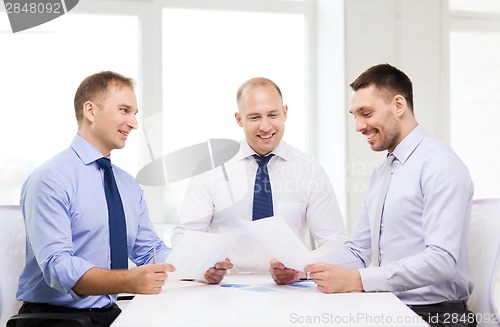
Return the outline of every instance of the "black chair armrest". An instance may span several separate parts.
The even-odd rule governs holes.
[[[92,325],[90,318],[84,315],[69,313],[23,313],[21,314],[17,314],[11,317],[7,322],[6,327],[15,327],[18,320],[48,319],[57,320],[59,321],[63,320],[72,321],[79,326],[84,327],[91,327]]]

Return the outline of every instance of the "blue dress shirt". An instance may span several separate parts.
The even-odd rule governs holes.
[[[100,296],[79,296],[72,289],[76,282],[92,267],[110,269],[110,249],[107,205],[103,185],[103,173],[95,161],[103,155],[98,150],[77,134],[71,146],[35,170],[23,185],[21,197],[21,207],[25,220],[27,237],[26,254],[26,265],[20,277],[17,295],[17,300],[77,308],[101,308],[110,306],[116,299],[116,295]],[[122,200],[127,224],[128,257],[137,265],[152,263],[154,249],[156,249],[158,261],[163,263],[171,251],[157,235],[151,223],[142,190],[134,178],[124,171],[113,165],[113,171]]]
[[[391,291],[407,304],[426,304],[437,303],[449,300],[466,300],[471,293],[472,285],[467,262],[467,242],[473,195],[473,185],[467,168],[453,151],[439,141],[428,136],[422,126],[417,126],[394,150],[395,159],[392,165],[393,171],[385,203],[381,226],[379,247],[380,267],[369,267],[372,255],[371,236],[378,197],[377,187],[383,174],[383,165],[376,169],[372,175],[359,222],[344,248],[323,259],[352,269],[359,268],[364,291]]]

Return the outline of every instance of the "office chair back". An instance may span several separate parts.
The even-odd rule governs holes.
[[[0,267],[0,326],[15,327],[18,320],[49,319],[55,321],[65,321],[75,323],[71,326],[90,327],[92,323],[88,317],[79,314],[53,313],[35,313],[17,314],[22,303],[16,300],[16,295],[19,277],[25,265],[26,238],[25,227],[23,217],[19,206],[12,206],[0,205],[0,260],[2,260]]]
[[[500,199],[480,199],[473,201],[472,215],[468,242],[469,264],[474,284],[474,289],[468,301],[468,306],[473,312],[477,314],[478,327],[500,326],[498,311],[495,304],[494,293],[500,257]]]
[[[13,315],[17,313],[22,303],[16,300],[16,293],[18,284],[18,280],[25,263],[25,232],[22,214],[19,206],[6,206],[0,206],[0,256],[1,260],[0,271],[0,326],[5,326],[8,319]]]

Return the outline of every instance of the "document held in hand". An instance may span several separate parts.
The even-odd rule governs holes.
[[[192,279],[197,280],[203,280],[207,270],[212,267],[218,262],[224,261],[227,255],[240,236],[241,232],[220,233],[216,234],[212,233],[194,231],[186,230],[175,247],[167,258],[165,262],[170,264],[177,268],[175,272],[168,273],[168,280]]]
[[[305,246],[284,220],[279,217],[270,217],[254,221],[248,221],[243,219],[239,219],[240,224],[251,236],[255,241],[262,245],[269,253],[271,257],[276,259],[288,267],[302,272],[306,265],[316,263],[317,261],[311,252]]]

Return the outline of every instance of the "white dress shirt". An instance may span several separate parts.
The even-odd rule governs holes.
[[[468,169],[453,151],[439,141],[428,136],[422,126],[417,126],[393,151],[395,159],[392,165],[393,171],[385,203],[380,231],[379,249],[380,267],[368,267],[372,258],[371,231],[375,219],[374,214],[378,196],[377,188],[382,174],[383,164],[372,175],[359,222],[344,248],[336,251],[324,259],[330,262],[337,263],[349,268],[360,268],[364,291],[392,291],[407,304],[412,305],[437,303],[449,300],[466,300],[471,293],[472,285],[467,262],[467,238],[472,208],[473,186]]]
[[[317,245],[315,256],[322,256],[343,245],[345,238],[344,225],[333,188],[325,171],[320,165],[300,151],[282,141],[272,153],[276,155],[267,163],[273,198],[274,216],[282,218],[305,244],[307,244],[310,231]],[[255,154],[246,141],[241,141],[239,153],[224,165],[227,175],[226,179],[222,166],[195,177],[190,181],[179,212],[179,225],[173,230],[172,241],[173,246],[185,229],[190,230],[219,233],[237,226],[236,219],[241,218],[252,221],[253,194],[255,177],[258,165],[252,155]],[[267,271],[270,263],[261,261],[259,245],[243,238],[236,246],[230,256],[236,270]]]

